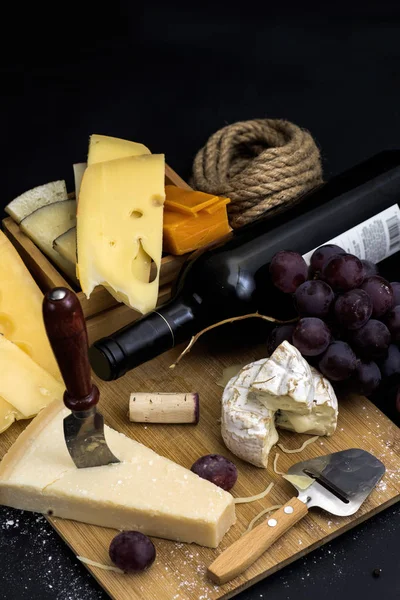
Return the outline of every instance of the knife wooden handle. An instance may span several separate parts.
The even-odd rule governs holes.
[[[218,556],[216,560],[208,567],[207,574],[213,581],[219,585],[226,583],[239,575],[255,562],[271,545],[302,518],[309,512],[307,506],[296,497],[294,497],[259,525],[252,530],[241,537]]]
[[[80,302],[74,292],[64,287],[57,287],[47,292],[43,301],[43,318],[48,338],[62,375],[66,388],[64,395],[64,402],[67,408],[74,411],[85,411],[96,405],[99,399],[99,389],[91,382],[91,370],[88,355],[88,339],[86,325]]]

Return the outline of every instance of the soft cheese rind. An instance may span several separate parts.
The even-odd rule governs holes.
[[[313,406],[310,414],[306,415],[301,415],[287,411],[279,411],[276,415],[276,424],[278,427],[299,433],[305,433],[315,435],[331,436],[336,430],[338,414],[338,403],[336,395],[330,382],[325,378],[314,367],[310,367],[314,382],[314,395]]]
[[[210,547],[217,547],[225,533],[235,521],[235,511],[233,497],[227,492],[172,461],[157,454],[145,446],[108,427],[105,428],[105,437],[111,449],[122,462],[105,466],[86,469],[76,469],[67,450],[63,436],[63,418],[70,413],[60,402],[55,402],[39,414],[21,435],[0,464],[0,503],[20,509],[52,514],[59,517],[111,528],[139,530],[145,534],[185,542],[191,542]]]
[[[278,346],[269,359],[265,361],[251,387],[257,398],[268,408],[273,411],[284,410],[300,414],[310,414],[313,405],[314,391],[314,383],[309,365],[297,349],[288,342],[286,340]]]
[[[238,457],[258,467],[267,467],[269,451],[279,438],[274,425],[274,413],[259,402],[250,389],[252,383],[257,376],[265,361],[264,359],[248,364],[235,376],[231,378],[224,390],[222,400],[221,432],[225,445]]]

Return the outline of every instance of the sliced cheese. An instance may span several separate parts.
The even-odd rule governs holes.
[[[144,314],[155,308],[157,303],[162,249],[163,204],[165,199],[164,182],[165,163],[163,155],[149,155],[135,156],[93,164],[85,171],[79,196],[77,230],[78,275],[82,290],[88,299],[96,285],[103,285],[119,300]],[[155,262],[156,272],[153,280],[149,281],[148,274],[151,261]]]
[[[172,254],[179,255],[193,251],[210,243],[222,237],[231,231],[228,221],[226,205],[230,202],[229,198],[224,198],[198,191],[188,190],[172,185],[167,185],[165,189],[166,195],[164,217],[164,251]]]
[[[25,192],[16,198],[5,207],[5,210],[18,224],[26,217],[38,209],[46,205],[59,201],[64,200],[68,198],[65,180],[59,180],[39,186]]]
[[[121,530],[137,530],[149,535],[184,542],[191,542],[210,547],[217,547],[225,533],[235,521],[235,508],[232,495],[174,462],[157,454],[147,447],[106,426],[105,437],[113,453],[120,459],[120,463],[105,466],[83,469],[76,469],[67,450],[63,436],[63,418],[71,413],[59,402],[55,402],[39,414],[20,436],[0,464],[0,504],[20,509],[50,514],[54,516]]]
[[[20,224],[21,230],[63,271],[72,281],[76,281],[75,269],[74,265],[59,254],[53,247],[53,241],[63,233],[76,225],[76,200],[66,200],[64,201],[56,202],[44,207],[40,208],[22,220]]]
[[[252,389],[261,403],[272,411],[284,410],[301,414],[310,414],[313,405],[314,391],[314,383],[309,365],[297,349],[285,340],[278,346],[269,359],[265,361],[252,385]]]
[[[24,419],[25,417],[19,411],[0,396],[0,433],[6,430],[15,420]]]
[[[5,235],[0,230],[0,333],[19,346],[38,364],[52,375],[61,381],[61,376],[44,328],[42,313],[42,307],[43,295],[14,247]]]
[[[256,466],[267,468],[269,453],[272,447],[279,439],[274,424],[274,413],[257,400],[256,395],[251,391],[251,387],[266,359],[262,359],[246,366],[228,382],[222,397],[221,432],[225,445],[238,457]]]
[[[131,156],[150,154],[150,150],[142,144],[114,137],[96,134],[92,134],[90,138],[87,166],[93,164]]]
[[[53,249],[72,264],[76,265],[76,226],[69,229],[64,233],[57,237],[53,242]]]
[[[319,372],[314,367],[310,367],[314,383],[314,398],[311,413],[303,415],[288,411],[279,411],[276,416],[276,424],[278,427],[299,433],[306,433],[306,434],[330,436],[335,432],[337,426],[338,410],[338,403],[336,395],[330,382]]]
[[[29,418],[35,415],[43,408],[56,399],[61,399],[65,388],[63,384],[52,376],[35,362],[21,349],[3,336],[0,336],[0,397],[10,404],[22,414],[24,418]]]

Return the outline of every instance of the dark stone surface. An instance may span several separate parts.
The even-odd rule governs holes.
[[[45,7],[37,2],[23,8],[19,2],[2,9],[2,33],[0,41],[2,150],[1,206],[28,188],[59,178],[66,178],[70,190],[73,186],[72,164],[85,159],[88,136],[95,132],[137,140],[149,146],[153,152],[165,152],[167,161],[183,178],[189,178],[192,158],[211,133],[228,123],[257,117],[286,118],[310,130],[321,148],[326,178],[381,150],[400,146],[399,75],[400,53],[398,4],[363,2],[363,13],[343,3],[327,9],[324,3],[308,10],[302,4],[279,6],[225,3],[155,2],[150,3],[114,2],[103,7],[88,3],[53,4]],[[400,595],[398,544],[400,533],[399,507],[391,508],[243,593],[241,599],[305,600],[351,598],[396,600]],[[0,514],[0,598],[7,600],[100,600],[106,596],[42,517],[2,508]],[[373,569],[383,569],[379,578],[373,577]]]

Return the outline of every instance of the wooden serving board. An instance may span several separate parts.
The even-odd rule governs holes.
[[[314,509],[240,577],[221,587],[216,586],[206,578],[206,569],[219,553],[239,537],[246,529],[251,519],[267,506],[283,503],[293,495],[293,488],[281,477],[273,472],[272,465],[276,450],[272,450],[268,470],[254,467],[238,459],[227,450],[221,439],[219,422],[221,389],[216,383],[220,378],[225,367],[237,363],[249,362],[263,357],[263,348],[222,350],[208,339],[203,343],[199,342],[174,370],[168,368],[182,349],[176,349],[134,370],[116,382],[106,383],[98,381],[101,392],[100,408],[110,426],[147,445],[157,452],[189,468],[198,457],[210,453],[220,453],[234,461],[238,467],[239,478],[232,491],[235,497],[249,496],[263,491],[272,480],[275,484],[270,495],[260,501],[236,505],[237,522],[224,538],[219,548],[215,550],[153,538],[157,552],[156,561],[146,573],[131,575],[124,575],[94,567],[88,567],[93,575],[114,600],[211,600],[231,598],[244,589],[318,547],[400,500],[400,430],[368,400],[359,396],[348,397],[341,402],[337,432],[330,438],[321,437],[317,442],[308,446],[302,453],[286,454],[279,450],[278,470],[285,471],[295,462],[340,450],[357,447],[370,451],[382,460],[386,467],[386,474],[355,516],[342,518]],[[148,425],[130,423],[127,416],[129,394],[136,391],[200,392],[200,421],[198,425]],[[116,531],[59,519],[50,519],[51,524],[77,555],[109,565],[108,546]],[[0,436],[0,457],[4,454],[25,425],[19,421]],[[280,441],[288,448],[298,448],[309,436],[280,431]]]

